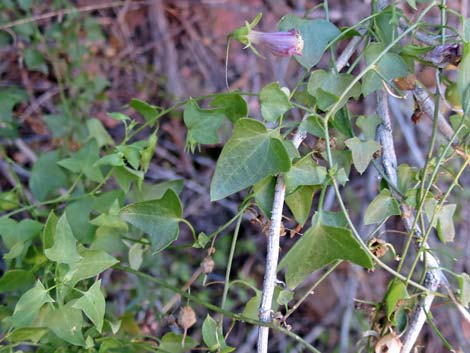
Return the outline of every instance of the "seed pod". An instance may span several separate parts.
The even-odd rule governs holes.
[[[189,306],[184,306],[186,307],[182,307],[179,313],[178,318],[178,324],[182,327],[185,332],[196,323],[196,315],[193,309]]]
[[[204,273],[207,274],[211,273],[213,271],[215,264],[215,263],[211,256],[206,256],[202,262],[201,265],[201,267]]]

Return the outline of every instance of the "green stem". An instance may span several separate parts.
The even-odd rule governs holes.
[[[224,287],[222,299],[221,304],[221,308],[224,308],[225,306],[226,301],[228,293],[229,287],[230,274],[232,265],[238,237],[241,224],[241,223],[243,219],[243,213],[239,216],[233,236],[230,250],[228,260],[225,277]]]
[[[183,218],[180,218],[179,221],[185,223],[188,227],[190,230],[192,234],[193,239],[196,243],[197,239],[197,236],[194,228],[190,222]]]
[[[443,206],[446,200],[449,196],[453,189],[458,183],[458,181],[465,170],[467,166],[470,161],[470,157],[468,157],[458,172],[452,183],[434,210],[434,211],[425,234],[421,240],[421,245],[418,251],[418,253],[414,260],[408,275],[406,283],[409,281],[420,258],[420,253],[424,251],[426,247],[427,240],[430,234],[433,227],[432,226],[435,222],[437,215]]]
[[[424,221],[421,216],[425,201],[428,194],[432,186],[432,182],[436,177],[440,167],[454,141],[464,125],[464,119],[462,119],[461,123],[455,131],[453,135],[441,154],[434,168],[429,182],[423,194],[422,193],[422,188],[424,187],[424,183],[427,166],[429,163],[429,157],[427,158],[421,183],[420,192],[418,196],[419,201],[417,210],[415,218],[412,225],[411,230],[406,243],[399,263],[397,269],[398,272],[400,272],[403,265],[411,244],[418,220],[420,219]],[[435,120],[437,119],[435,116]]]

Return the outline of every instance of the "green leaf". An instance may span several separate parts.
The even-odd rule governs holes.
[[[130,194],[131,201],[144,201],[148,200],[159,199],[163,197],[167,190],[172,189],[178,194],[180,193],[183,187],[184,183],[184,179],[176,179],[154,184],[150,184],[144,183],[140,189],[133,188]]]
[[[124,193],[127,193],[132,183],[136,185],[140,188],[144,178],[144,172],[135,170],[126,166],[119,166],[114,168],[116,180],[119,186]]]
[[[282,289],[276,299],[276,301],[278,304],[283,306],[288,304],[294,297],[294,292],[288,289]]]
[[[383,87],[382,76],[389,84],[394,78],[407,76],[408,72],[406,64],[399,55],[391,52],[388,52],[381,58],[372,70],[368,71],[363,80],[362,91],[363,95],[366,96]],[[369,65],[374,60],[386,49],[382,43],[371,43],[366,48],[364,53],[367,65]],[[376,73],[380,73],[380,75]]]
[[[46,124],[49,130],[54,138],[62,138],[72,133],[77,126],[77,123],[69,119],[68,115],[62,114],[50,114],[48,115],[42,115],[42,118]]]
[[[130,106],[142,115],[147,122],[153,123],[157,118],[159,114],[159,109],[157,106],[151,105],[141,100],[134,98],[133,98],[129,104]]]
[[[468,308],[469,307],[470,299],[470,278],[469,274],[465,273],[461,273],[461,274],[457,276],[457,278],[459,286],[459,297],[460,301],[463,306]]]
[[[25,342],[29,341],[33,343],[38,343],[39,341],[49,330],[45,328],[36,327],[32,328],[21,328],[17,329],[12,332],[7,336],[9,343],[18,343]]]
[[[97,141],[98,147],[101,147],[107,145],[112,146],[114,145],[114,141],[104,127],[100,120],[92,118],[92,119],[87,119],[86,124],[88,131],[90,137],[95,139]]]
[[[225,113],[223,109],[217,109],[209,110],[200,108],[195,100],[192,99],[188,101],[185,107],[184,114],[184,122],[188,130],[187,137],[187,144],[193,151],[196,144],[214,144],[219,142],[219,138],[217,132],[223,121]]]
[[[323,123],[323,119],[320,115],[316,114],[312,114],[314,115],[307,116],[309,117],[301,123],[301,127],[305,128],[305,129],[308,133],[313,135],[324,139],[325,137],[325,131]]]
[[[224,112],[227,117],[232,123],[236,123],[238,119],[248,116],[248,107],[246,102],[240,94],[236,93],[229,93],[225,94],[219,94],[210,102],[210,106],[218,108],[223,108]]]
[[[28,94],[23,90],[16,88],[7,88],[0,90],[0,126],[2,127],[0,130],[0,136],[2,137],[13,138],[17,136],[17,126],[18,124],[17,119],[13,119],[12,113],[16,105],[20,103],[28,100]]]
[[[406,286],[402,281],[394,279],[391,282],[388,289],[385,300],[387,309],[387,317],[390,321],[392,318],[392,314],[397,311],[397,307],[404,299],[408,299],[409,295],[407,291]]]
[[[191,337],[187,335],[184,339],[182,335],[174,333],[168,333],[163,336],[157,349],[157,352],[172,353],[183,353],[191,351],[191,349],[196,347],[199,343]]]
[[[470,113],[470,38],[468,38],[463,44],[461,61],[459,65],[459,69],[457,81],[457,90],[462,108],[464,110],[464,114],[468,116]],[[466,22],[468,27],[470,28],[470,22],[468,19]],[[468,30],[470,33],[470,29]]]
[[[284,257],[279,265],[279,270],[287,267],[286,274],[286,282],[288,287],[292,289],[296,287],[308,276],[313,272],[330,263],[336,260],[347,260],[369,269],[373,268],[373,263],[371,258],[367,252],[363,250],[359,242],[348,229],[329,226],[322,223],[319,216],[318,221],[300,238]]]
[[[339,97],[345,92],[347,87],[351,84],[354,79],[354,75],[343,73],[340,74],[327,72],[323,70],[315,70],[311,75],[307,87],[309,94],[316,98],[318,106],[321,110],[326,111],[339,101]],[[349,98],[354,97],[357,99],[361,93],[361,88],[359,83],[355,83],[347,93],[343,100],[339,103],[338,108],[340,108],[346,103]],[[329,95],[327,96],[321,93],[325,92]]]
[[[75,173],[82,173],[89,179],[96,182],[100,182],[104,179],[100,169],[95,166],[95,162],[99,160],[99,150],[97,142],[95,139],[91,140],[85,145],[77,152],[70,157],[62,160],[58,162],[60,166],[71,171]]]
[[[342,134],[347,138],[355,137],[353,136],[355,135],[353,131],[350,115],[350,112],[346,109],[341,109],[335,113],[334,117],[330,120],[332,127]]]
[[[126,222],[121,219],[118,215],[108,214],[100,214],[99,216],[89,222],[93,225],[101,227],[107,227],[112,228],[126,232],[128,231],[128,227]]]
[[[10,250],[16,245],[20,243],[28,242],[37,236],[42,229],[43,225],[39,222],[30,219],[26,219],[19,222],[9,218],[0,218],[0,234],[4,243],[6,247]]]
[[[399,10],[393,5],[386,8],[374,17],[373,21],[375,22],[376,33],[378,38],[377,42],[381,42],[386,45],[390,44],[396,37],[398,24],[398,14]]]
[[[92,321],[99,333],[101,333],[103,325],[105,310],[105,299],[100,289],[101,281],[100,279],[89,288],[87,292],[83,293],[83,296],[78,299],[73,305],[72,308],[78,309],[83,311],[88,318]]]
[[[141,157],[141,153],[144,148],[143,144],[146,144],[146,141],[138,141],[138,142],[128,145],[118,146],[117,148],[118,152],[121,152],[124,157],[126,162],[132,167],[132,170],[136,170],[139,168]]]
[[[456,204],[449,204],[441,206],[435,217],[432,225],[431,226],[436,228],[439,239],[444,243],[453,241],[455,236],[455,229],[453,221],[453,217],[457,206]],[[432,217],[438,206],[438,201],[434,199],[429,199],[425,204],[425,211],[426,215],[430,221]]]
[[[293,29],[298,30],[304,42],[304,47],[302,52],[302,56],[295,56],[295,59],[303,66],[307,69],[311,68],[319,62],[329,43],[338,36],[341,34],[337,27],[330,22],[322,19],[309,20],[300,18],[290,14],[283,17],[279,23],[279,27],[281,31],[287,31]]]
[[[95,276],[99,274],[110,267],[119,262],[119,261],[110,255],[105,252],[101,250],[91,250],[85,249],[79,253],[81,257],[80,260],[71,265],[70,269],[66,276],[64,280],[69,283],[70,286],[74,286],[78,282],[84,279],[90,278]]]
[[[258,206],[265,216],[269,218],[271,216],[271,212],[274,199],[274,195],[276,182],[276,178],[272,176],[268,176],[257,183],[253,187],[253,196]]]
[[[132,119],[128,117],[128,116],[122,113],[118,112],[110,112],[112,113],[107,113],[111,118],[120,121],[127,121]]]
[[[287,111],[291,109],[292,105],[289,100],[288,96],[284,90],[282,90],[278,82],[274,82],[267,85],[260,91],[259,98],[260,103],[261,107],[261,113],[264,119],[268,121],[275,122]]]
[[[356,123],[356,124],[362,131],[366,140],[375,140],[377,126],[381,123],[381,120],[376,113],[371,115],[366,117],[367,116],[361,116],[357,118]]]
[[[45,255],[49,260],[54,261],[58,263],[72,264],[80,260],[80,256],[78,253],[76,246],[76,239],[73,234],[69,223],[65,214],[63,214],[58,220],[54,236],[54,243],[52,247],[44,251]]]
[[[129,266],[134,270],[138,270],[140,267],[142,263],[143,259],[143,255],[145,248],[145,246],[139,243],[135,243],[130,247],[128,255],[129,262]]]
[[[417,9],[416,4],[416,0],[406,0],[409,6],[414,10],[416,10]]]
[[[380,150],[381,146],[375,140],[370,140],[363,142],[359,138],[355,137],[349,139],[345,141],[346,146],[351,150],[352,154],[353,163],[357,171],[361,174],[366,170],[375,153]]]
[[[299,224],[303,226],[307,220],[312,206],[313,196],[316,190],[320,188],[319,186],[301,186],[292,193],[286,196],[284,200],[293,214],[295,219]]]
[[[53,308],[48,316],[46,320],[47,326],[52,331],[60,338],[69,343],[79,346],[85,346],[85,340],[82,333],[83,319],[81,311],[70,306],[66,305],[67,306],[62,306],[57,309]]]
[[[400,164],[397,169],[397,173],[398,179],[397,186],[399,191],[404,194],[412,188],[413,188],[416,183],[416,175],[417,173],[416,168],[411,167],[407,164]]]
[[[306,156],[299,160],[294,163],[289,171],[285,175],[286,193],[289,194],[295,191],[299,186],[314,185],[319,185],[323,184],[326,179],[327,172],[325,167],[321,166],[314,162],[310,155],[306,155]]]
[[[148,170],[149,166],[155,152],[156,147],[158,138],[157,137],[157,130],[155,130],[150,136],[147,140],[147,145],[141,152],[141,169],[145,174]]]
[[[208,315],[207,316],[203,323],[202,330],[203,340],[206,345],[211,352],[217,351],[219,353],[227,353],[231,352],[235,350],[235,348],[229,346],[225,343],[225,339],[223,334],[222,329],[213,318]]]
[[[90,223],[90,215],[93,209],[94,201],[92,197],[86,197],[76,201],[66,206],[65,213],[71,228],[74,235],[77,240],[83,243],[89,243],[93,240],[94,236],[95,229]]]
[[[17,291],[21,291],[27,288],[31,287],[35,280],[34,274],[30,271],[23,270],[19,269],[15,269],[6,271],[0,279],[0,293],[10,292]]]
[[[168,189],[161,199],[140,202],[129,205],[121,209],[120,214],[121,219],[131,224],[138,229],[150,236],[151,248],[154,253],[158,252],[169,246],[172,242],[176,240],[179,234],[179,223],[183,213],[181,204],[177,194],[172,189]]]
[[[284,145],[280,139],[273,137],[262,123],[252,119],[240,119],[236,124],[232,138],[225,145],[218,160],[215,172],[212,180],[210,193],[212,201],[221,199],[229,195],[255,184],[267,176],[281,172],[285,172],[289,170],[291,165],[290,159]]]
[[[259,308],[260,308],[262,292],[257,290],[255,296],[251,297],[246,303],[244,309],[242,313],[243,316],[257,320],[259,319]]]
[[[54,151],[41,155],[33,166],[29,182],[29,187],[32,192],[34,197],[39,201],[43,201],[53,192],[62,187],[66,187],[68,182],[66,174],[64,172],[57,164],[59,157],[58,151]]]
[[[53,210],[51,210],[46,221],[43,231],[42,236],[43,248],[45,249],[50,248],[53,246],[54,242],[54,236],[58,220],[58,218],[55,214]]]
[[[388,218],[393,215],[399,215],[401,214],[398,202],[396,200],[388,189],[383,189],[372,201],[367,208],[364,217],[364,224],[368,225],[373,224],[380,223]]]
[[[12,325],[17,328],[20,328],[29,326],[37,316],[40,309],[44,304],[54,302],[41,282],[38,280],[34,287],[24,293],[20,298],[16,304],[11,320]]]
[[[48,74],[48,69],[47,64],[41,52],[36,49],[32,48],[26,48],[23,53],[26,66],[30,71],[37,71],[41,72],[46,75]]]
[[[209,243],[210,239],[204,232],[200,232],[197,237],[197,240],[193,243],[192,247],[195,248],[197,248],[204,249],[207,244]]]

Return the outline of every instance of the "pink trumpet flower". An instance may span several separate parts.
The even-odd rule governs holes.
[[[304,46],[304,42],[299,32],[294,29],[284,32],[275,32],[269,33],[256,31],[251,28],[255,27],[258,24],[262,16],[261,12],[251,23],[246,22],[244,26],[234,31],[229,37],[235,39],[253,50],[256,55],[261,56],[257,51],[256,46],[264,47],[274,55],[285,57],[296,55],[302,55],[302,51]]]
[[[289,32],[275,32],[269,33],[250,30],[247,36],[249,43],[253,45],[258,45],[267,49],[274,55],[284,57],[295,55],[302,55],[302,52],[304,44],[303,40],[299,32],[292,28]]]

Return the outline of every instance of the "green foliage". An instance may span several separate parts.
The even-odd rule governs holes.
[[[8,88],[0,90],[0,137],[4,137],[13,138],[18,136],[17,129],[18,126],[16,121],[12,115],[13,110],[16,105],[27,100],[27,93],[23,90],[16,88]]]
[[[177,239],[179,232],[178,224],[182,216],[182,207],[177,194],[170,188],[160,199],[140,202],[129,205],[121,209],[120,214],[121,219],[132,225],[149,236],[152,250],[155,253],[164,249]]]
[[[362,86],[362,92],[364,96],[368,95],[383,87],[384,82],[389,85],[394,78],[407,76],[408,72],[406,65],[402,58],[398,54],[391,52],[387,52],[369,72],[365,75]],[[384,44],[380,43],[371,43],[366,48],[364,54],[367,64],[369,64],[379,56],[384,50]]]
[[[54,151],[43,154],[34,165],[31,172],[31,176],[29,180],[29,187],[36,199],[40,201],[44,200],[59,188],[62,187],[67,186],[68,180],[64,170],[56,164],[60,158],[58,151]]]
[[[191,151],[194,151],[196,144],[214,144],[219,142],[217,131],[223,122],[224,114],[224,110],[220,109],[206,110],[208,109],[200,109],[195,100],[190,100],[186,105],[184,113],[184,121],[188,130],[187,145]]]
[[[268,121],[275,122],[285,113],[292,108],[289,98],[288,94],[280,87],[279,83],[276,82],[266,85],[260,92],[259,98],[261,107],[261,113],[264,119]]]
[[[375,140],[361,141],[359,138],[355,137],[345,141],[346,146],[351,150],[353,163],[357,171],[361,174],[366,170],[375,153],[379,150],[381,146]]]
[[[76,309],[82,310],[87,317],[92,321],[99,333],[101,333],[103,327],[103,323],[105,311],[105,299],[100,289],[101,284],[101,280],[99,280],[90,287],[88,291],[84,292],[82,297],[81,297],[74,303],[72,307]]]
[[[236,123],[238,119],[248,116],[248,107],[246,102],[240,94],[236,93],[229,93],[227,94],[218,94],[210,103],[211,107],[223,108],[224,112],[227,117],[232,123]]]
[[[232,138],[226,143],[218,160],[216,168],[211,184],[210,196],[212,200],[219,200],[233,193],[253,185],[269,175],[289,171],[291,164],[290,159],[283,143],[276,133],[276,131],[270,131],[261,123],[252,119],[241,119],[236,123]]]
[[[204,342],[210,351],[213,352],[227,353],[231,352],[235,350],[235,348],[228,346],[225,342],[224,336],[221,327],[217,323],[211,316],[207,315],[207,316],[203,323],[202,330],[202,334]]]
[[[308,90],[309,94],[315,97],[318,106],[321,110],[326,111],[334,104],[337,104],[339,108],[344,105],[350,97],[357,99],[361,93],[360,85],[358,82],[351,86],[355,76],[348,74],[338,74],[325,72],[324,70],[314,70],[312,73],[308,82]],[[338,102],[343,93],[347,93],[346,94],[342,101]],[[347,90],[350,85],[351,88]]]
[[[305,46],[287,72],[296,67],[304,70],[296,83],[288,76],[264,85],[259,92],[225,92],[187,99],[168,109],[134,98],[124,107],[132,113],[112,112],[104,120],[100,114],[110,81],[88,67],[106,36],[93,16],[70,12],[58,21],[29,21],[17,26],[7,24],[13,15],[34,19],[36,6],[31,0],[1,2],[0,21],[11,33],[23,69],[42,79],[54,80],[58,90],[50,101],[54,107],[45,111],[30,100],[31,91],[9,86],[0,90],[0,126],[2,173],[9,176],[0,184],[0,232],[5,270],[0,278],[0,292],[5,299],[0,311],[4,351],[18,351],[30,343],[40,352],[185,352],[196,350],[225,353],[237,349],[228,345],[232,328],[224,335],[228,316],[234,325],[240,325],[239,310],[247,319],[258,320],[263,294],[256,286],[263,278],[258,265],[234,271],[240,258],[258,259],[256,252],[263,253],[264,235],[245,237],[248,232],[264,233],[274,220],[272,210],[282,210],[281,229],[289,231],[293,239],[281,238],[281,249],[285,254],[277,268],[284,271],[288,289],[277,286],[271,309],[276,311],[278,305],[290,315],[304,299],[291,306],[298,293],[293,292],[311,273],[346,260],[368,269],[381,267],[393,275],[369,329],[392,328],[400,332],[406,328],[408,311],[417,306],[409,286],[423,288],[417,274],[428,269],[417,262],[425,250],[434,255],[425,240],[435,232],[444,244],[454,240],[462,195],[450,196],[467,164],[470,100],[470,21],[464,20],[461,38],[454,37],[463,50],[456,82],[446,70],[436,71],[447,88],[446,99],[455,111],[450,120],[457,136],[450,142],[432,135],[425,168],[421,170],[403,163],[397,167],[397,185],[392,185],[394,175],[382,179],[378,194],[369,204],[349,178],[362,182],[367,167],[376,167],[381,177],[390,170],[370,162],[386,148],[375,141],[377,128],[383,121],[376,113],[357,116],[361,98],[382,89],[402,95],[398,79],[413,71],[415,62],[436,69],[424,56],[436,48],[414,41],[415,32],[428,30],[421,15],[414,17],[407,34],[397,28],[400,22],[408,20],[396,3],[341,31],[328,20],[285,15],[278,24],[281,31],[298,30]],[[208,145],[191,168],[171,171],[169,180],[161,180],[159,169],[176,168],[180,150],[177,137],[167,162],[154,152],[167,147],[168,137],[159,130],[168,117],[184,121],[187,149],[194,153],[199,145]],[[194,210],[205,195],[204,186],[196,174],[211,172],[207,155],[217,163],[210,185],[210,200],[219,202],[231,213],[240,198],[230,196],[246,189],[235,216],[228,221],[217,218],[215,229],[205,229],[204,219],[197,218]],[[394,255],[401,259],[396,272],[381,252],[398,245],[378,239],[383,223],[393,215],[416,218],[408,245]],[[14,139],[30,131],[21,124],[31,116],[32,107],[47,127],[49,133],[30,145],[44,148],[35,162],[21,162]],[[207,315],[202,324],[184,326],[185,334],[166,333],[166,315],[178,310],[173,305],[176,294],[186,297],[196,316]],[[357,53],[347,69],[335,69],[337,50],[355,35],[366,38],[364,53]],[[203,272],[205,284],[214,269],[227,269],[222,307],[215,306],[214,286],[201,286],[198,277]],[[466,273],[457,274],[458,298],[466,308],[470,301],[470,276]],[[261,19],[261,14],[252,21],[228,36],[252,47],[248,36]],[[355,225],[364,209],[364,225],[378,225],[368,235]],[[406,251],[415,239],[419,247],[415,255]],[[248,285],[252,290],[232,290],[236,282]],[[0,46],[13,41],[0,32]],[[285,331],[284,326],[272,321],[270,329]],[[310,135],[297,150],[298,139],[306,133]],[[235,224],[237,236],[230,247],[230,235]],[[260,227],[246,227],[246,216]],[[194,200],[187,190],[195,190],[201,196]],[[183,219],[183,202],[191,221]],[[247,102],[260,110],[250,114]],[[374,237],[370,248],[361,240]],[[352,164],[360,175],[349,174]],[[418,4],[413,0],[406,0],[413,9]],[[283,200],[283,204],[274,205],[275,199]],[[120,125],[114,130],[106,130],[114,124]],[[161,335],[154,338],[154,326]],[[201,310],[205,306],[214,317]],[[330,206],[340,212],[327,212]]]
[[[198,345],[197,341],[190,337],[183,338],[183,336],[173,333],[166,333],[162,338],[158,347],[157,352],[167,353],[171,352],[172,353],[184,353],[190,351]]]
[[[323,217],[322,213],[317,213],[312,221],[312,227],[307,230],[301,239],[298,240],[281,261],[279,265],[279,269],[287,268],[286,273],[286,283],[289,288],[294,289],[311,273],[336,260],[347,260],[370,269],[374,267],[370,256],[361,246],[357,239],[352,235],[351,231],[345,228],[337,226],[338,222],[341,222],[341,217]]]
[[[372,201],[368,206],[365,213],[364,218],[364,224],[369,225],[383,222],[391,216],[396,215],[400,215],[400,211],[398,203],[389,190],[383,189]]]
[[[16,304],[15,309],[12,316],[10,320],[13,327],[18,328],[26,327],[30,325],[37,316],[40,309],[44,304],[48,303],[52,303],[54,301],[49,294],[48,291],[39,280],[35,284],[35,286],[27,291],[21,296]]]

